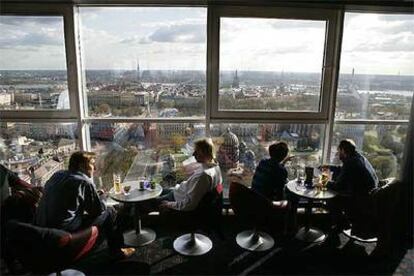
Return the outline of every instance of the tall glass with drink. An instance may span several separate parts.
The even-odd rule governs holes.
[[[116,173],[114,174],[113,175],[113,188],[115,193],[117,194],[121,193],[121,178],[120,174]]]
[[[325,166],[322,166],[322,170],[320,178],[321,185],[321,189],[324,191],[328,190],[327,189],[327,184],[330,180],[330,172],[329,167]]]

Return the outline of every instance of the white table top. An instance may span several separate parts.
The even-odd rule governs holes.
[[[337,194],[335,191],[329,189],[325,191],[315,188],[306,188],[304,185],[303,181],[298,183],[297,179],[289,181],[286,185],[287,189],[291,192],[300,197],[301,197],[314,200],[326,200],[334,198]]]
[[[131,188],[128,194],[124,194],[123,192],[119,193],[114,193],[113,189],[110,190],[109,195],[110,198],[116,201],[126,203],[135,203],[155,198],[159,196],[162,192],[162,187],[158,184],[156,184],[155,189],[148,189],[140,190],[139,187],[139,181],[137,180],[135,181],[130,181],[122,183],[121,186],[122,188],[122,185],[131,185]]]

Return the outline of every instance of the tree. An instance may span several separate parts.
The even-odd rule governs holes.
[[[180,149],[185,143],[185,137],[179,134],[173,134],[171,138],[171,141],[175,152],[177,153]]]
[[[377,173],[379,178],[382,179],[390,177],[394,175],[396,170],[397,164],[395,157],[392,155],[384,156],[384,155],[371,158],[370,162],[375,169]]]
[[[373,135],[369,135],[369,134],[364,136],[363,146],[362,150],[367,153],[373,153],[380,145],[378,139],[378,138]]]
[[[107,103],[103,103],[99,105],[96,109],[97,113],[106,114],[107,114],[111,113],[111,109],[109,105]]]

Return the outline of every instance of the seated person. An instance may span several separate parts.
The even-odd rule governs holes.
[[[197,208],[199,203],[205,194],[214,189],[222,183],[222,178],[220,168],[217,164],[213,162],[214,158],[214,147],[210,139],[203,139],[195,142],[195,149],[193,155],[197,162],[201,164],[200,168],[194,171],[192,175],[185,181],[176,185],[176,187],[172,189],[166,189],[159,199],[160,203],[159,208],[164,209],[171,209],[181,211],[191,211]]]
[[[100,198],[95,188],[93,181],[93,175],[95,168],[95,154],[91,152],[87,152],[79,151],[72,154],[69,161],[69,169],[66,171],[57,171],[46,183],[44,189],[44,194],[36,211],[35,224],[42,227],[56,228],[70,232],[75,232],[93,225],[98,227],[99,233],[103,233],[107,240],[109,249],[115,258],[128,256],[136,251],[132,248],[121,248],[124,244],[123,237],[116,220],[115,210],[111,208],[107,208]]]
[[[6,262],[9,268],[15,267],[12,263],[14,259],[6,242],[7,238],[6,231],[5,232],[6,224],[11,220],[15,220],[20,222],[31,223],[33,220],[37,205],[42,195],[43,188],[38,186],[33,186],[18,177],[18,175],[4,166],[0,164],[0,184],[1,190],[0,195],[1,199],[0,204],[0,209],[1,217],[0,227],[3,231],[0,231],[0,252],[2,257]]]
[[[354,228],[360,222],[366,222],[372,212],[369,195],[372,190],[378,187],[378,178],[370,162],[360,153],[356,149],[355,143],[351,139],[347,139],[340,142],[337,149],[339,157],[343,164],[339,173],[335,180],[328,183],[328,188],[334,190],[339,194],[334,199],[328,202],[330,209],[336,233],[342,230],[347,226],[346,218],[352,223]],[[347,215],[345,219],[343,212]]]
[[[269,152],[270,158],[261,160],[259,164],[256,169],[252,182],[252,189],[256,192],[262,195],[272,201],[275,200],[281,200],[284,198],[283,194],[283,190],[287,180],[288,173],[285,167],[285,163],[293,158],[293,156],[288,156],[289,151],[288,146],[285,142],[278,142],[280,143],[275,143],[269,146]]]

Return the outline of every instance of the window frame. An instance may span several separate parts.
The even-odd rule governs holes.
[[[75,44],[75,34],[73,18],[73,9],[71,5],[58,5],[14,4],[7,3],[3,5],[0,16],[35,16],[39,17],[46,16],[58,16],[63,18],[63,34],[66,65],[67,85],[70,105],[70,109],[64,110],[8,110],[0,109],[0,118],[10,120],[14,120],[16,119],[20,121],[27,120],[39,120],[70,119],[74,120],[79,118],[79,113],[80,111],[77,82],[77,66],[76,57],[77,59]]]
[[[68,88],[70,99],[70,110],[59,111],[55,110],[38,110],[34,111],[26,110],[11,111],[0,110],[0,122],[25,122],[29,123],[46,122],[54,123],[73,122],[78,123],[78,142],[81,150],[91,150],[89,130],[89,123],[110,122],[133,122],[140,123],[144,122],[177,123],[199,122],[204,123],[206,136],[210,135],[210,124],[219,123],[296,123],[309,124],[316,123],[325,125],[324,141],[322,147],[322,162],[330,160],[334,124],[384,124],[409,125],[409,120],[374,120],[335,119],[336,100],[340,61],[342,53],[341,45],[344,13],[349,12],[412,14],[412,5],[400,3],[399,6],[393,6],[329,5],[329,9],[321,5],[308,3],[308,6],[299,4],[282,4],[271,6],[260,6],[252,1],[250,6],[239,7],[226,5],[216,6],[203,2],[196,5],[189,3],[181,4],[173,1],[161,2],[148,2],[135,0],[118,3],[127,6],[156,6],[161,7],[194,6],[207,8],[206,91],[206,115],[196,118],[152,118],[116,117],[112,118],[94,117],[87,117],[85,111],[87,101],[82,88],[82,74],[80,58],[78,15],[77,11],[78,7],[91,6],[87,4],[65,3],[66,4],[34,3],[29,1],[17,3],[6,2],[1,4],[0,15],[24,15],[41,16],[54,15],[63,16]],[[249,115],[244,112],[218,112],[219,41],[219,16],[234,14],[234,17],[239,17],[242,12],[246,17],[256,14],[271,14],[271,18],[277,14],[292,19],[291,16],[296,13],[319,16],[329,14],[334,22],[326,30],[329,35],[329,42],[325,47],[325,56],[329,56],[329,64],[325,59],[324,63],[330,66],[322,68],[325,72],[322,84],[321,101],[323,112],[309,114],[301,112],[254,112]],[[104,1],[96,0],[92,6],[115,6]],[[407,137],[413,137],[413,133],[407,133]]]
[[[210,45],[208,45],[209,53],[210,68],[208,76],[208,91],[211,96],[209,100],[210,113],[211,119],[242,119],[274,121],[295,121],[299,120],[303,122],[326,123],[329,117],[329,104],[331,95],[330,88],[333,83],[333,71],[335,64],[334,47],[338,21],[339,17],[338,10],[332,9],[322,9],[318,8],[314,9],[274,7],[223,7],[212,6],[208,18],[209,24],[208,41],[210,41]],[[323,59],[321,71],[321,87],[319,105],[319,111],[313,112],[285,111],[266,111],[232,110],[220,110],[218,101],[219,97],[220,49],[220,17],[228,18],[232,17],[289,19],[308,20],[321,20],[326,21],[325,41]]]
[[[389,120],[367,119],[337,119],[335,116],[338,91],[338,87],[341,63],[340,59],[342,56],[342,44],[345,15],[347,13],[364,13],[371,14],[369,13],[386,14],[395,14],[399,15],[404,14],[412,14],[412,10],[408,7],[386,7],[376,6],[372,7],[366,6],[361,7],[356,5],[349,5],[344,8],[342,12],[341,25],[340,23],[338,38],[340,42],[337,52],[338,58],[335,87],[332,87],[333,91],[330,107],[331,108],[329,122],[327,125],[327,133],[324,148],[325,155],[323,160],[328,163],[331,158],[332,152],[332,142],[334,134],[333,132],[336,125],[390,125],[409,126],[411,120],[407,119]],[[412,137],[414,133],[407,133],[407,138]],[[412,103],[414,103],[414,97],[413,95]],[[403,154],[407,154],[405,150]],[[410,109],[413,110],[413,105]]]

